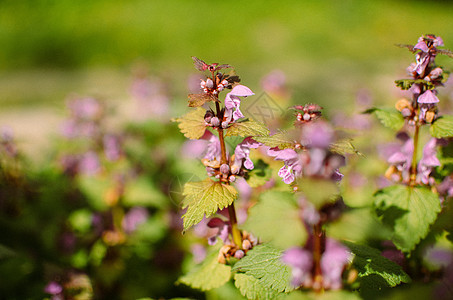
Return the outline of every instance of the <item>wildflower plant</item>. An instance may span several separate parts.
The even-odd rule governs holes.
[[[353,290],[358,288],[356,279],[374,275],[379,276],[391,286],[410,281],[407,275],[394,263],[376,254],[377,250],[363,246],[329,237],[326,231],[328,224],[339,219],[346,207],[340,194],[339,183],[343,177],[340,168],[346,163],[346,155],[354,155],[358,152],[349,140],[333,129],[329,123],[321,118],[321,106],[314,104],[292,106],[294,112],[294,128],[285,131],[280,130],[271,135],[264,125],[250,119],[245,119],[240,109],[242,98],[254,95],[250,89],[240,84],[238,76],[221,74],[221,70],[232,67],[228,65],[208,64],[194,57],[194,63],[198,70],[209,74],[200,84],[200,94],[189,94],[189,106],[196,108],[182,117],[175,119],[181,131],[187,138],[205,140],[206,150],[201,162],[206,168],[207,178],[202,181],[185,183],[182,206],[186,210],[183,219],[184,231],[195,225],[215,229],[215,235],[209,238],[209,245],[216,245],[207,251],[205,260],[181,277],[178,282],[206,291],[223,286],[233,279],[235,287],[248,299],[272,299],[294,291],[295,295],[303,291],[316,294],[344,289],[345,294],[355,298]],[[243,178],[252,187],[259,187],[259,193],[248,210],[246,222],[238,225],[234,203],[238,201],[239,178]],[[266,170],[277,166],[281,183],[267,184]],[[235,152],[230,154],[225,143],[225,137],[238,136],[244,139],[233,147]],[[253,148],[262,160],[260,164],[251,153]],[[230,89],[223,100],[219,95],[224,89]],[[260,184],[256,184],[256,179],[261,176]],[[365,267],[363,260],[370,262]]]

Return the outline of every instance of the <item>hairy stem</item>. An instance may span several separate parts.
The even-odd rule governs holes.
[[[410,171],[410,185],[413,186],[415,185],[417,174],[417,157],[418,147],[419,131],[420,125],[417,121],[415,125],[414,140],[414,149],[412,157],[412,161]]]
[[[234,202],[228,206],[229,217],[230,219],[233,241],[233,242],[237,247],[242,248],[242,235],[238,227],[236,214],[234,206]],[[219,127],[217,128],[221,150],[221,158],[220,165],[227,163],[226,151],[223,128]],[[216,114],[222,123],[220,104],[216,101]],[[229,184],[229,180],[225,180],[225,184]],[[218,96],[215,97],[218,99]]]
[[[321,261],[322,253],[324,252],[325,244],[325,240],[326,238],[325,233],[322,229],[322,223],[314,224],[313,245],[313,254],[314,268],[313,272],[314,276],[313,288],[317,291],[322,291],[322,276]]]

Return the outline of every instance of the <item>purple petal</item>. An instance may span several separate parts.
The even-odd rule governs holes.
[[[268,155],[272,157],[274,157],[275,160],[280,160],[285,161],[297,159],[298,157],[297,153],[292,149],[288,148],[283,150],[281,150],[277,148],[270,148],[267,152]]]
[[[234,96],[238,96],[245,97],[254,95],[254,93],[247,87],[243,85],[236,85],[229,94],[233,95]]]
[[[61,285],[54,281],[52,281],[48,283],[44,289],[45,293],[46,293],[54,295],[59,294],[63,291],[63,287]]]
[[[342,285],[342,273],[345,266],[349,264],[352,259],[352,255],[348,248],[339,243],[332,239],[327,238],[326,241],[326,247],[325,251],[322,256],[321,263],[321,267],[323,275],[324,287],[329,289],[340,289]]]
[[[284,252],[281,259],[283,263],[291,267],[292,271],[292,285],[297,287],[303,284],[307,280],[311,279],[311,271],[313,264],[312,256],[311,253],[304,249],[299,247],[294,247],[289,249]]]
[[[422,40],[423,41],[419,41],[414,47],[414,49],[418,49],[424,52],[429,52],[429,49],[425,42]]]
[[[291,172],[291,168],[285,165],[279,170],[278,175],[278,176],[282,178],[285,184],[289,184],[293,182],[295,179],[295,175]]]
[[[438,103],[439,101],[439,100],[431,90],[428,90],[426,91],[418,97],[417,102],[421,104],[427,104]]]

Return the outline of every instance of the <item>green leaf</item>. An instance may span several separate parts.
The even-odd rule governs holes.
[[[277,298],[279,294],[277,291],[263,287],[259,280],[252,276],[249,276],[242,273],[238,273],[234,275],[235,285],[239,290],[242,295],[249,299],[271,300]]]
[[[255,140],[268,146],[272,148],[277,147],[281,150],[288,148],[294,148],[295,143],[293,139],[291,139],[290,135],[286,132],[281,131],[271,136],[267,136],[257,137],[254,138]]]
[[[284,265],[281,260],[282,251],[275,249],[269,245],[263,244],[255,247],[247,253],[247,255],[236,263],[233,268],[233,271],[238,272],[245,273],[246,275],[255,277],[264,288],[274,290],[279,293],[292,291],[293,289],[290,284],[291,272],[289,266]]]
[[[198,139],[203,136],[206,129],[206,125],[205,122],[204,117],[206,110],[200,107],[190,111],[180,118],[172,119],[172,121],[179,122],[178,126],[186,138],[193,139]]]
[[[229,281],[231,273],[231,267],[220,263],[217,261],[218,251],[214,251],[210,253],[204,261],[193,269],[187,274],[183,276],[178,279],[177,283],[182,283],[191,287],[205,291],[220,287]]]
[[[399,87],[403,90],[407,90],[410,89],[413,84],[422,84],[430,89],[434,89],[435,87],[433,83],[422,79],[415,79],[417,80],[411,79],[403,79],[399,80],[396,80],[395,82],[397,87]]]
[[[270,242],[275,246],[281,249],[285,249],[294,246],[304,244],[307,238],[307,234],[304,226],[300,219],[299,213],[299,209],[292,193],[288,192],[274,191],[270,191],[261,195],[258,203],[250,209],[248,218],[243,227],[257,236],[265,242]]]
[[[362,155],[354,146],[351,142],[351,139],[342,139],[330,145],[329,148],[331,152],[336,153],[342,155],[349,154],[353,154]]]
[[[366,111],[364,112],[367,113],[374,113],[379,120],[384,126],[395,130],[399,130],[404,124],[404,119],[399,111],[393,108],[373,108]]]
[[[260,136],[266,136],[270,134],[270,132],[264,124],[256,121],[252,119],[248,119],[240,122],[236,122],[226,129],[225,137],[232,136],[237,136],[246,137],[253,136],[251,137]]]
[[[269,165],[262,160],[261,159],[254,163],[254,169],[248,172],[247,175],[246,180],[250,187],[254,188],[257,187],[261,186],[268,182],[268,181],[271,177],[272,173],[272,170],[268,167]]]
[[[188,208],[186,213],[183,215],[184,221],[184,230],[198,223],[202,220],[204,215],[208,217],[217,212],[217,210],[222,209],[230,205],[237,197],[237,192],[234,187],[217,182],[208,178],[201,182],[189,182],[185,184],[183,194],[185,197],[183,201],[183,208]]]
[[[107,198],[108,193],[111,188],[115,186],[114,182],[111,178],[100,176],[82,176],[77,179],[78,185],[83,194],[87,197],[88,202],[92,208],[99,211],[103,211],[108,209]]]
[[[300,186],[300,189],[309,201],[314,205],[317,210],[321,209],[325,204],[334,202],[338,199],[339,195],[339,191],[338,187],[336,183],[326,179],[310,178],[301,178],[297,181]]]
[[[343,240],[343,242],[355,255],[353,262],[353,264],[359,273],[358,277],[364,277],[372,275],[377,275],[383,278],[389,286],[393,287],[402,283],[409,283],[411,280],[409,276],[405,273],[399,265],[389,260],[381,255],[379,250],[370,247],[349,242]]]
[[[375,195],[375,208],[383,223],[393,228],[392,240],[397,247],[404,252],[408,253],[415,248],[422,238],[426,237],[430,225],[433,224],[441,208],[438,195],[423,187],[411,187],[400,185],[394,185],[378,191]]]
[[[320,293],[313,291],[305,291],[297,290],[287,295],[284,299],[287,300],[362,300],[358,293],[345,290],[338,290],[332,291],[326,290]]]
[[[440,138],[453,137],[453,116],[449,115],[444,115],[446,116],[441,116],[441,117],[434,121],[430,127],[430,133],[433,137],[438,138]]]

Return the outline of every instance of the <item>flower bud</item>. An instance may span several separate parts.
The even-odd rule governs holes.
[[[229,123],[228,121],[224,121],[223,123],[222,121],[222,128],[224,128],[224,129],[228,127]]]
[[[306,113],[303,115],[303,120],[306,121],[310,120],[311,118],[310,114]]]
[[[436,113],[432,111],[428,111],[427,113],[426,111],[425,120],[428,123],[432,123],[434,119],[436,114],[434,114]]]
[[[244,239],[246,240],[243,240],[242,244],[242,248],[246,250],[248,250],[252,248],[252,244],[248,239]]]
[[[213,91],[212,92],[213,96],[214,95],[218,94],[218,92],[219,91],[215,90]]]
[[[397,110],[401,112],[404,108],[411,108],[412,106],[410,102],[407,99],[403,98],[396,102],[395,107]]]
[[[203,89],[204,93],[208,93],[209,90],[206,88]]]
[[[224,174],[228,174],[230,170],[230,168],[228,164],[222,164],[220,167],[220,172]]]
[[[210,89],[212,89],[214,84],[211,78],[208,78],[206,81],[206,87]]]
[[[215,127],[219,126],[220,124],[220,120],[216,117],[212,117],[210,121],[210,124]]]
[[[410,109],[408,108],[403,108],[401,111],[402,116],[405,118],[411,116],[412,113]]]
[[[201,79],[200,85],[202,89],[206,88],[206,81],[202,80]]]
[[[210,123],[212,118],[214,117],[214,113],[210,110],[208,110],[205,114],[204,119],[206,123]]]
[[[240,259],[244,257],[245,255],[244,251],[242,250],[237,250],[234,255],[235,258]]]
[[[230,175],[232,176],[229,176],[229,181],[231,182],[235,182],[236,178],[234,175]]]
[[[220,83],[224,86],[228,86],[229,84],[229,82],[225,79]]]
[[[225,87],[221,84],[220,83],[217,87],[217,89],[220,93],[224,88]]]

